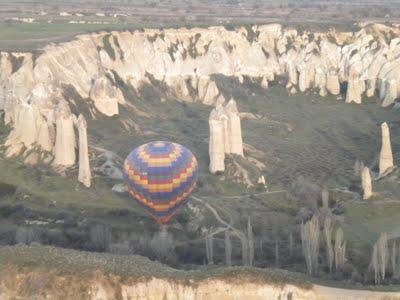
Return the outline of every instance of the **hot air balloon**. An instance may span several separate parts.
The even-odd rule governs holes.
[[[134,149],[127,157],[124,163],[124,172],[123,177],[129,192],[138,203],[142,205],[159,224],[166,224],[181,206],[187,202],[188,198],[195,186],[199,171],[198,163],[193,153],[183,146],[175,143],[163,141],[155,141],[140,146]]]

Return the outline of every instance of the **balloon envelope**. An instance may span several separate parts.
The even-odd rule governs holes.
[[[145,144],[134,149],[127,157],[124,164],[124,174],[123,176],[129,192],[137,202],[144,206],[151,215],[155,218],[158,223],[163,224],[169,221],[170,219],[183,204],[187,202],[188,197],[193,190],[197,179],[199,170],[197,161],[193,153],[181,145],[175,143],[162,141],[156,141]]]

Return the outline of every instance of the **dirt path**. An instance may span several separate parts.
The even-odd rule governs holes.
[[[314,285],[314,290],[321,300],[366,300],[400,300],[400,292],[385,292],[362,290],[357,290],[336,288],[317,285]]]

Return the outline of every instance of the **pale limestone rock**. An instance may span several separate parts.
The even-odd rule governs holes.
[[[76,144],[75,140],[74,123],[74,118],[71,112],[68,103],[64,100],[62,98],[56,108],[55,114],[56,122],[56,135],[54,149],[54,159],[53,164],[56,165],[67,166],[71,166],[75,164],[76,155],[75,154],[75,148]]]
[[[217,86],[215,82],[214,81],[210,81],[208,85],[202,102],[205,104],[210,105],[216,104],[215,103],[219,95],[219,91]]]
[[[368,80],[366,84],[367,91],[366,94],[367,92],[367,97],[373,97],[375,95],[376,83],[377,80],[373,78],[369,80]]]
[[[125,105],[122,92],[112,84],[121,80],[137,89],[150,82],[150,76],[164,83],[185,101],[198,100],[206,104],[215,105],[220,94],[212,75],[233,76],[240,79],[246,77],[251,79],[262,78],[262,84],[264,88],[278,76],[287,76],[289,93],[316,88],[321,96],[329,94],[340,95],[340,82],[348,83],[347,102],[360,102],[362,93],[366,91],[367,96],[373,96],[376,89],[383,106],[390,106],[400,95],[400,31],[394,27],[371,24],[357,32],[340,32],[332,30],[327,33],[314,32],[314,42],[305,34],[299,35],[296,30],[274,24],[253,27],[257,38],[250,43],[247,30],[240,28],[230,31],[220,26],[207,28],[151,30],[128,32],[104,32],[79,35],[75,40],[45,47],[42,54],[35,58],[29,53],[0,53],[0,109],[4,109],[5,122],[16,128],[21,104],[28,103],[37,108],[41,117],[45,118],[49,124],[53,122],[47,115],[58,105],[52,90],[63,90],[65,86],[70,86],[84,99],[91,97],[97,109],[105,115],[118,114],[118,105]],[[9,148],[8,153],[15,153],[24,146],[16,129],[8,142],[15,145],[15,149]],[[108,34],[113,55],[104,50],[104,38]],[[20,62],[17,68],[10,62],[12,57]],[[40,141],[38,136],[36,141],[25,140],[28,144]],[[386,39],[390,31],[392,37],[389,43]],[[35,127],[40,134],[41,122]]]
[[[314,81],[315,75],[314,70],[312,65],[309,65],[305,63],[304,63],[297,66],[299,74],[298,83],[299,89],[301,92],[305,92],[306,90],[310,88]]]
[[[9,157],[14,156],[19,154],[24,147],[28,149],[32,148],[35,143],[36,143],[38,135],[40,118],[39,112],[36,106],[30,104],[25,102],[19,104],[18,101],[15,105],[11,119],[13,122],[14,127],[7,139],[4,145],[8,148],[6,154]]]
[[[224,162],[225,154],[234,154],[243,156],[243,144],[241,130],[240,114],[238,112],[235,100],[231,99],[224,107],[220,103],[212,111],[209,118],[210,132],[209,152],[210,158],[210,172],[214,173],[218,171],[224,171],[225,167]]]
[[[266,181],[264,175],[263,175],[259,177],[257,181],[258,184],[266,186],[264,185],[266,185]]]
[[[354,79],[349,81],[346,96],[346,103],[350,103],[353,102],[357,104],[361,104],[362,100],[362,93],[364,92],[365,88],[365,82],[362,80],[356,78]]]
[[[225,105],[226,100],[224,96],[221,94],[220,94],[217,99],[215,104],[216,106],[221,105]]]
[[[239,155],[243,157],[243,145],[241,129],[241,122],[235,99],[231,99],[225,107],[225,111],[228,118],[227,126],[228,130],[229,141],[230,147],[225,152]]]
[[[362,187],[363,191],[363,199],[366,200],[370,198],[372,194],[372,189],[371,176],[370,171],[368,167],[364,167],[361,174]]]
[[[77,125],[79,136],[79,168],[78,181],[85,185],[86,187],[90,187],[91,183],[91,174],[89,160],[88,144],[87,137],[87,124],[86,120],[82,114],[78,116]]]
[[[224,153],[227,154],[231,153],[231,147],[230,134],[228,124],[228,117],[225,110],[223,105],[218,105],[217,104],[216,109],[218,113],[219,119],[221,121],[223,128],[223,141]]]
[[[20,155],[25,148],[23,144],[19,142],[16,142],[11,145],[7,147],[7,149],[5,153],[5,156],[8,158],[14,157]]]
[[[326,85],[327,91],[331,94],[335,95],[339,95],[340,93],[340,85],[338,75],[335,71],[330,71],[327,75]]]
[[[191,95],[185,78],[181,76],[174,76],[172,77],[168,77],[165,79],[165,83],[172,88],[173,91],[176,96],[177,97],[181,100],[187,101],[191,101],[193,100]]]
[[[25,147],[29,148],[36,142],[39,129],[38,126],[39,113],[37,108],[30,104],[26,103],[22,103],[20,106],[17,119],[15,125],[19,139],[25,146]]]
[[[222,172],[225,170],[225,166],[224,159],[225,161],[224,132],[224,127],[223,123],[221,119],[221,113],[216,110],[218,109],[213,109],[210,115],[209,120],[210,133],[209,144],[209,150],[210,164],[209,168],[211,173]]]
[[[396,80],[395,79],[392,79],[384,81],[384,85],[383,89],[384,93],[383,94],[382,107],[387,107],[394,103],[394,102],[398,95],[398,86],[399,86]]]
[[[261,87],[265,89],[268,89],[269,85],[269,82],[267,77],[265,76],[263,76],[262,79],[261,83]]]
[[[90,97],[94,102],[95,107],[102,113],[107,116],[111,116],[119,114],[119,110],[118,103],[124,103],[124,98],[121,91],[117,87],[113,86],[109,79],[104,76],[96,79],[90,91]]]
[[[353,167],[355,176],[361,176],[362,171],[364,168],[364,164],[362,160],[361,162],[361,160],[357,158]]]
[[[53,148],[54,142],[54,132],[53,125],[48,123],[46,120],[42,119],[39,130],[37,142],[40,147],[45,151],[51,152]]]
[[[297,85],[298,81],[298,74],[295,66],[294,63],[290,62],[288,63],[287,64],[287,70],[289,82],[292,86]]]
[[[393,161],[393,157],[392,153],[390,135],[389,128],[388,124],[385,122],[381,124],[381,136],[382,134],[381,143],[382,143],[381,147],[379,163],[379,175],[383,175],[386,171],[394,166]]]
[[[3,110],[5,105],[7,89],[7,83],[6,85],[7,80],[12,73],[12,66],[9,53],[1,52],[0,53],[0,110]]]
[[[30,165],[32,166],[36,165],[39,161],[39,155],[36,151],[32,151],[32,152],[28,154],[24,160],[24,164]]]
[[[121,183],[117,184],[116,184],[112,187],[112,191],[118,193],[124,193],[128,192],[127,187],[125,184]]]

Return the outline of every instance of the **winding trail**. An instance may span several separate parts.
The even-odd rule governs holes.
[[[348,289],[336,288],[318,285],[314,285],[313,289],[320,299],[329,300],[395,300],[400,299],[400,292],[385,292],[364,290]]]

